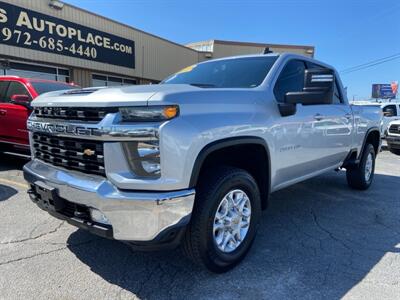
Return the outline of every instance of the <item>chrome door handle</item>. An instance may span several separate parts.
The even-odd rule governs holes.
[[[7,110],[0,110],[0,116],[5,116],[7,114]]]
[[[318,121],[322,120],[324,117],[320,114],[318,113],[314,115],[314,119]]]

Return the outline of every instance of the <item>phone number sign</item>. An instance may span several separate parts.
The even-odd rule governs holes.
[[[135,68],[135,45],[134,41],[123,38],[74,23],[40,13],[7,3],[0,1],[0,43],[19,47],[26,48],[94,61],[130,68]]]

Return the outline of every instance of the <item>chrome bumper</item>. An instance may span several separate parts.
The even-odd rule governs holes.
[[[147,192],[123,191],[118,189],[105,178],[99,176],[87,175],[54,167],[36,159],[24,165],[24,178],[31,184],[39,182],[56,189],[58,196],[71,202],[100,210],[107,218],[111,224],[114,239],[128,241],[151,241],[155,239],[164,231],[177,226],[184,226],[189,222],[194,203],[195,193],[194,189],[168,192]]]

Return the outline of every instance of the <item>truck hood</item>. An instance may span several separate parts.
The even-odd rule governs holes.
[[[99,88],[89,88],[74,90],[68,90],[52,92],[43,94],[36,98],[32,102],[32,107],[109,107],[132,106],[146,106],[151,98],[157,93],[165,95],[168,94],[182,93],[201,90],[200,88],[185,84],[157,84],[155,85],[143,85],[119,87],[107,88],[103,87]]]

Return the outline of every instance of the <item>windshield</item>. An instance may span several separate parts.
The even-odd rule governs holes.
[[[67,90],[80,88],[78,86],[74,86],[64,83],[50,82],[46,82],[32,81],[30,82],[36,91],[39,95],[45,93],[53,91],[62,90]]]
[[[191,66],[185,68],[164,80],[161,84],[188,84],[205,88],[251,88],[256,87],[261,84],[276,60],[278,56],[262,56],[258,57],[247,57],[212,61]]]

